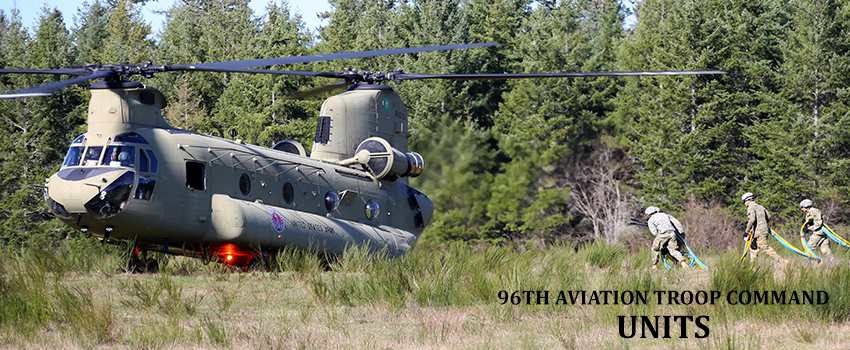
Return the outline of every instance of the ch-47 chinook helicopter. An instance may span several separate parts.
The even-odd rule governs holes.
[[[74,75],[78,77],[18,91],[0,94],[0,98],[47,96],[69,86],[99,80],[91,85],[87,132],[72,141],[60,170],[45,181],[44,196],[50,211],[67,225],[110,242],[133,242],[136,253],[153,251],[204,258],[239,265],[272,254],[287,245],[337,255],[350,245],[367,245],[371,251],[394,257],[407,253],[431,218],[435,207],[426,195],[409,186],[406,178],[421,175],[425,164],[420,154],[408,152],[408,110],[397,93],[390,86],[377,84],[386,80],[439,79],[471,80],[644,75],[723,74],[719,71],[681,71],[519,74],[411,74],[398,70],[388,73],[358,72],[310,72],[251,69],[247,68],[341,59],[491,46],[498,44],[465,44],[182,65],[88,65],[75,69],[0,69],[0,73]],[[160,112],[167,100],[159,90],[128,78],[136,74],[146,77],[168,71],[195,71],[316,76],[345,79],[304,94],[308,95],[347,86],[349,91],[329,98],[322,105],[312,153],[296,141],[285,140],[267,148],[171,127]]]

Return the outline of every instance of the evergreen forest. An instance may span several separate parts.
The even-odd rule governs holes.
[[[178,0],[170,9],[160,32],[154,32],[141,13],[148,0],[92,0],[82,3],[68,24],[58,10],[44,7],[34,28],[26,28],[18,11],[7,3],[0,11],[0,68],[69,68],[88,63],[117,64],[184,64],[436,45],[491,42],[502,46],[272,67],[285,70],[340,71],[347,67],[383,72],[401,68],[410,73],[509,73],[682,70],[725,70],[727,75],[659,76],[467,81],[425,80],[393,85],[410,109],[410,149],[424,156],[426,171],[410,183],[433,200],[436,213],[419,244],[435,246],[454,241],[498,242],[630,242],[646,234],[627,225],[630,216],[642,217],[644,207],[652,205],[677,216],[691,228],[693,246],[737,247],[747,219],[740,196],[753,191],[779,226],[798,227],[804,218],[797,203],[810,197],[834,228],[850,225],[850,0],[642,0],[633,11],[614,0],[333,0],[322,27],[313,32],[285,0],[270,1],[264,14],[253,13],[246,0]],[[49,245],[79,235],[49,214],[42,195],[43,180],[58,170],[70,141],[86,131],[87,88],[79,85],[47,98],[0,99],[0,240],[7,249]],[[296,139],[310,149],[321,102],[329,93],[298,101],[285,97],[336,81],[323,78],[210,73],[167,73],[143,80],[168,96],[167,120],[177,127],[229,138],[231,129],[246,142],[270,146],[282,139]],[[0,90],[9,91],[57,80],[61,76],[8,74],[0,76]],[[625,23],[631,13],[637,21]]]

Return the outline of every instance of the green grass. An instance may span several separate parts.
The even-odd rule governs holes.
[[[55,316],[76,338],[90,339],[97,344],[105,344],[115,340],[115,316],[113,310],[113,302],[108,298],[104,300],[96,301],[91,288],[71,288],[57,284],[56,298],[54,308]]]
[[[622,245],[608,245],[603,241],[599,241],[595,243],[585,245],[582,250],[586,261],[591,265],[600,268],[616,267],[622,261],[626,251]]]

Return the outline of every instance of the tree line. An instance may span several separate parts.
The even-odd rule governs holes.
[[[154,33],[141,14],[147,0],[94,0],[81,5],[68,25],[58,10],[44,7],[34,28],[25,28],[16,8],[0,9],[0,68],[66,68],[87,63],[121,64],[126,63],[184,64],[434,45],[492,42],[502,46],[272,67],[287,70],[341,71],[344,67],[386,72],[398,68],[410,73],[509,73],[676,70],[726,70],[728,75],[461,81],[440,80],[412,81],[394,86],[410,109],[411,149],[426,158],[426,173],[410,182],[435,201],[435,216],[420,241],[425,245],[457,240],[493,242],[530,239],[619,242],[628,238],[626,222],[650,204],[697,221],[709,213],[723,224],[701,225],[731,232],[742,230],[746,215],[739,196],[750,191],[783,223],[803,220],[796,203],[811,197],[833,224],[850,220],[850,109],[848,105],[850,4],[845,1],[644,0],[634,9],[635,22],[625,23],[629,11],[616,1],[494,0],[330,0],[331,11],[322,14],[327,24],[313,34],[285,0],[268,3],[265,15],[252,12],[246,0],[178,0],[169,10],[160,33]],[[46,211],[41,192],[44,179],[57,170],[71,139],[84,132],[88,93],[85,87],[76,87],[50,97],[0,100],[0,162],[0,236],[7,247],[47,244],[74,234]],[[174,126],[228,138],[232,129],[241,140],[266,146],[283,139],[296,139],[310,148],[323,95],[304,100],[288,99],[295,93],[333,82],[323,78],[211,73],[171,73],[144,80],[168,96],[167,119]],[[9,91],[58,79],[54,76],[0,75],[0,90]]]

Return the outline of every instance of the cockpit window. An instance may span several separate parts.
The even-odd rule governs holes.
[[[114,166],[135,167],[135,146],[117,145],[113,145],[108,147],[107,146],[106,157],[104,160],[104,165]]]
[[[139,155],[140,155],[138,164],[138,168],[140,172],[149,172],[149,160],[144,149],[140,149]]]
[[[143,137],[138,134],[134,132],[126,133],[120,134],[115,136],[114,142],[133,143],[144,144],[149,144]]]
[[[153,150],[145,150],[146,154],[147,154],[150,161],[150,172],[153,173],[157,173],[158,169],[158,162]]]
[[[103,148],[102,146],[93,146],[88,148],[84,157],[83,165],[88,166],[94,166],[98,165]]]
[[[83,143],[83,142],[85,139],[85,135],[79,135],[78,137],[73,140],[72,144]]]
[[[158,169],[158,164],[157,159],[153,151],[148,149],[140,149],[139,153],[139,157],[138,166],[139,171],[144,172],[157,173]]]
[[[143,177],[139,177],[139,181],[136,189],[136,193],[134,197],[135,199],[150,200],[151,197],[154,190],[156,181],[153,179],[148,179]]]
[[[148,149],[140,149],[139,156],[138,167],[139,171],[144,172],[157,173],[158,168],[158,164],[157,159],[153,151]]]
[[[68,151],[62,165],[62,168],[70,166],[78,166],[81,160],[84,148],[83,146],[71,146]]]

